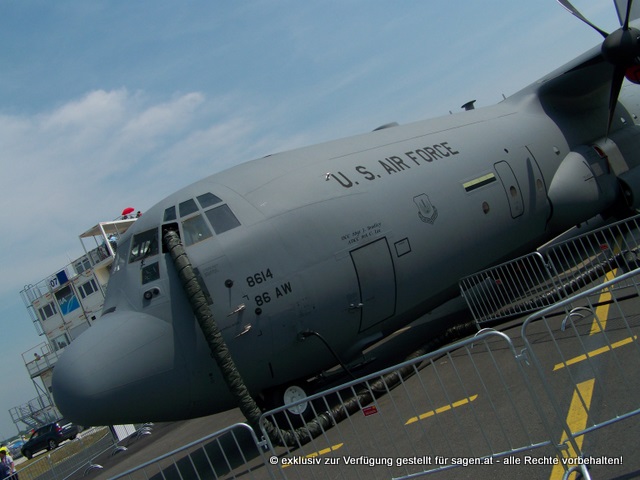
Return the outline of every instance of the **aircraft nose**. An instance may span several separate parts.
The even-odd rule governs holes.
[[[188,376],[179,368],[175,353],[172,329],[169,323],[143,313],[126,311],[107,314],[67,347],[54,368],[52,388],[56,405],[65,417],[81,425],[106,425],[142,422],[152,418],[169,418],[183,407],[180,392],[188,392]]]

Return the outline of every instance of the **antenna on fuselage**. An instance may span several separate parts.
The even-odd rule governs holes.
[[[473,110],[475,109],[475,105],[476,100],[472,100],[462,105],[461,108],[465,110],[466,111]]]

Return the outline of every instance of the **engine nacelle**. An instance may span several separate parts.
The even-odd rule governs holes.
[[[614,204],[619,194],[619,188],[615,176],[610,173],[606,160],[599,155],[597,151],[590,147],[580,146],[569,153],[561,162],[552,180],[548,190],[548,196],[553,208],[552,216],[549,223],[552,229],[564,230],[596,215]]]
[[[634,210],[640,208],[640,127],[635,125],[615,132],[610,136],[613,138],[604,144],[605,149],[603,153],[606,157],[611,170],[617,177],[619,181],[623,197],[627,205]]]
[[[621,174],[618,178],[624,199],[628,206],[633,209],[637,209],[640,208],[640,166]]]

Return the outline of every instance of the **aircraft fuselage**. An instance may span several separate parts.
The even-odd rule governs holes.
[[[455,295],[459,278],[530,250],[569,227],[613,206],[615,189],[605,192],[612,174],[605,158],[586,158],[599,180],[579,178],[595,187],[593,204],[554,224],[554,210],[562,211],[562,200],[549,199],[549,188],[562,162],[576,146],[533,96],[523,95],[516,100],[433,120],[388,128],[362,135],[266,157],[220,172],[179,191],[150,208],[120,240],[101,320],[70,346],[59,363],[54,381],[55,400],[65,415],[85,425],[191,418],[235,406],[204,341],[168,253],[162,252],[162,230],[177,229],[210,300],[210,308],[250,391],[256,394],[268,388],[309,376],[335,365],[336,360],[321,341],[301,335],[309,331],[318,332],[346,362],[356,358],[364,347],[418,318]],[[635,99],[619,110],[628,125],[616,124],[629,138],[640,139],[630,111],[639,103]],[[637,166],[638,158],[623,150],[628,169]],[[586,146],[599,140],[594,136],[583,139]]]

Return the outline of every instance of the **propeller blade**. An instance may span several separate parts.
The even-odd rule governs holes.
[[[576,17],[591,27],[599,33],[605,38],[608,36],[608,33],[602,30],[587,19],[567,0],[557,0],[564,8]],[[631,0],[630,0],[628,5],[627,12],[627,24],[628,24],[630,8]]]
[[[633,1],[634,0],[628,0],[626,12],[626,14],[623,26],[623,30],[628,30],[629,28],[630,14]]]
[[[609,116],[607,130],[607,137],[608,137],[613,120],[615,111],[617,105],[618,97],[620,93],[625,76],[626,67],[619,65],[615,67],[614,73],[612,78],[610,95],[609,106]]]

